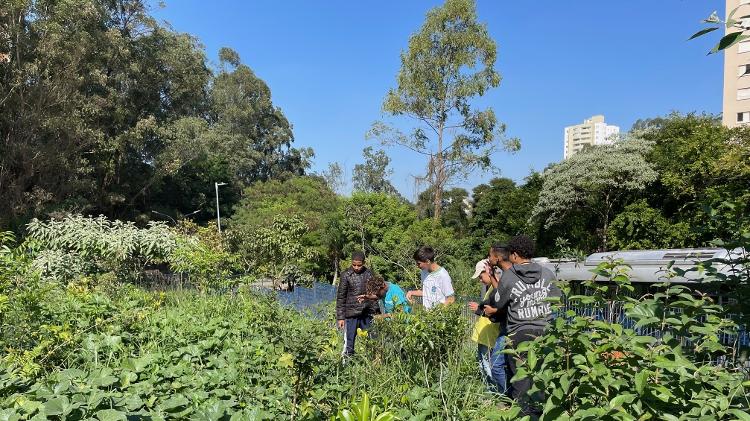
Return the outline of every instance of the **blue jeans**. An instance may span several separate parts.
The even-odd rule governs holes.
[[[505,336],[499,336],[491,350],[486,345],[478,344],[477,353],[477,359],[479,366],[482,379],[485,383],[489,385],[490,390],[502,394],[506,394],[508,389],[506,367],[507,369],[505,354],[501,353],[505,345]]]
[[[502,394],[508,394],[508,382],[506,356],[501,352],[504,350],[506,337],[504,335],[500,335],[497,339],[490,355],[491,369],[491,375],[493,384],[496,388],[495,391]]]
[[[477,360],[479,365],[480,373],[483,382],[488,385],[492,390],[493,386],[493,383],[491,371],[491,351],[488,346],[482,344],[478,344],[477,353]]]

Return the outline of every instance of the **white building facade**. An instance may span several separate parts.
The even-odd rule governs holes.
[[[578,152],[587,146],[610,144],[616,139],[620,131],[618,126],[605,124],[603,115],[597,115],[585,120],[582,124],[565,127],[564,132],[564,160]]]

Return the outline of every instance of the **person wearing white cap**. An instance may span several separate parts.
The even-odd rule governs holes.
[[[476,263],[474,277],[488,278],[492,287],[482,302],[469,304],[470,308],[478,315],[488,319],[496,327],[492,328],[497,330],[494,342],[489,343],[490,336],[481,337],[474,326],[477,333],[478,355],[483,342],[487,348],[484,354],[486,360],[480,360],[480,364],[486,361],[486,365],[482,365],[483,373],[488,365],[492,385],[494,390],[502,394],[510,394],[505,354],[502,352],[505,346],[505,339],[507,319],[507,314],[503,311],[499,311],[495,299],[495,293],[498,287],[502,272],[512,266],[509,260],[509,253],[506,246],[499,244],[494,244],[490,250],[489,258]],[[480,318],[477,323],[487,323]]]
[[[471,279],[477,279],[483,284],[486,291],[481,304],[476,302],[469,302],[467,306],[479,316],[474,325],[471,339],[477,343],[477,358],[479,365],[481,375],[484,382],[489,385],[497,385],[492,376],[492,371],[491,352],[493,347],[500,332],[500,328],[499,324],[492,321],[490,317],[484,313],[485,309],[485,303],[489,304],[489,300],[494,297],[495,287],[493,280],[496,284],[496,277],[491,276],[488,270],[490,263],[488,259],[483,259],[476,263],[475,271]]]

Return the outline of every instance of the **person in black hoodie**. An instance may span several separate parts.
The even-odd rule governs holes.
[[[512,265],[508,270],[504,270],[494,298],[499,309],[507,309],[507,324],[508,338],[514,348],[524,342],[533,340],[542,334],[552,318],[552,308],[548,298],[561,296],[561,291],[555,283],[556,278],[553,272],[537,263],[531,262],[535,249],[534,241],[527,236],[521,235],[511,239],[507,246]],[[531,386],[531,379],[527,377],[512,383],[512,397],[519,402],[526,412],[537,412],[529,408],[527,393]],[[511,379],[517,374],[517,362],[515,358],[508,358],[508,366]],[[520,356],[525,359],[525,354]]]
[[[336,310],[337,327],[344,330],[344,348],[342,355],[346,357],[354,354],[354,346],[358,329],[366,330],[370,328],[377,306],[375,302],[358,300],[358,296],[366,294],[366,283],[373,275],[369,268],[365,267],[365,257],[363,252],[356,251],[352,255],[352,266],[342,273],[337,291]]]

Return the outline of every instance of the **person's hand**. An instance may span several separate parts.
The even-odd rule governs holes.
[[[485,263],[485,272],[489,275],[491,279],[496,280],[496,274],[491,264]]]
[[[377,295],[373,294],[362,294],[357,296],[357,300],[360,304],[361,303],[366,300],[371,300],[373,301],[378,299]]]
[[[468,306],[471,311],[476,311],[478,308],[478,303],[474,302],[470,302],[469,301]]]
[[[484,267],[484,271],[489,275],[492,276],[494,272],[492,269],[492,265],[488,264],[490,263],[485,263]]]
[[[487,305],[485,305],[484,308],[484,314],[490,316],[494,314],[498,311],[497,308]]]
[[[338,329],[344,329],[345,325],[345,320],[338,320],[337,323]]]
[[[412,300],[413,295],[413,291],[408,291],[406,294],[406,299],[411,303],[413,302],[413,298]]]

